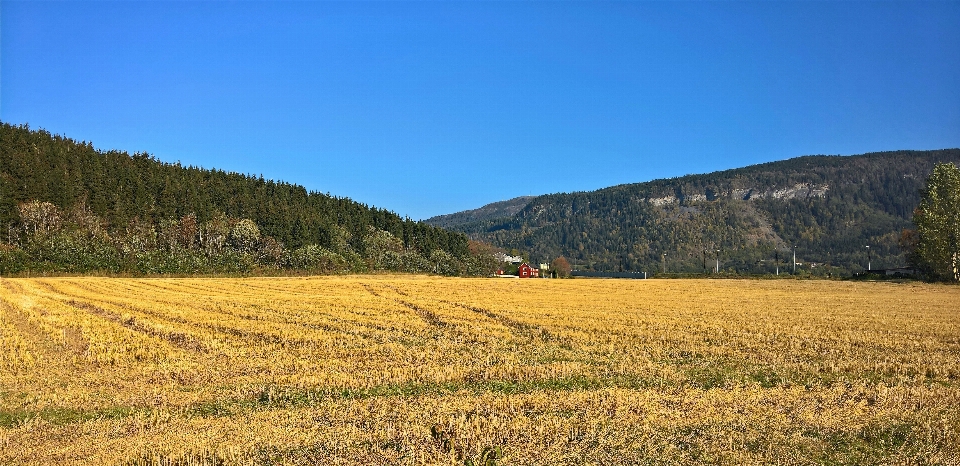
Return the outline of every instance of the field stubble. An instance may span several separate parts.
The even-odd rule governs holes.
[[[0,279],[0,463],[239,464],[450,464],[901,463],[960,464],[960,288],[936,285],[813,281],[655,280],[504,280],[393,276],[241,279]]]

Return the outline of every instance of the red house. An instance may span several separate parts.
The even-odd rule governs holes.
[[[534,278],[539,277],[539,269],[531,267],[528,263],[522,263],[518,268],[518,274],[520,278]]]

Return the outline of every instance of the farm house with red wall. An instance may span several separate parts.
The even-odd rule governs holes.
[[[539,277],[539,269],[533,267],[526,263],[522,263],[518,268],[518,276],[521,278],[535,278]]]

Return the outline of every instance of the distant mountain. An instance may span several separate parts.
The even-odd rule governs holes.
[[[455,213],[436,216],[424,221],[426,223],[440,227],[451,229],[461,225],[477,222],[481,222],[496,219],[507,217],[514,215],[521,211],[535,196],[522,196],[508,200],[491,203],[479,208]]]
[[[534,262],[548,262],[561,254],[582,270],[605,270],[697,272],[715,268],[743,273],[767,273],[791,268],[794,245],[801,272],[819,274],[848,274],[865,269],[869,260],[873,268],[895,267],[906,263],[898,244],[902,230],[912,228],[912,214],[919,202],[919,192],[936,162],[960,162],[960,148],[929,151],[897,151],[848,156],[808,156],[719,172],[616,186],[595,191],[543,195],[529,200],[517,213],[494,217],[463,213],[437,217],[426,222],[448,227],[504,248],[515,248],[528,252]]]

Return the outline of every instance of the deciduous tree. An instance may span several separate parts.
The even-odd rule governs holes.
[[[48,234],[60,228],[62,223],[60,214],[58,208],[49,202],[32,201],[19,204],[18,206],[20,217],[25,233],[35,236],[44,235]]]
[[[918,238],[916,249],[916,254],[923,268],[934,278],[960,281],[960,168],[951,163],[936,164],[923,192],[920,203],[914,214],[914,222],[917,226]]]
[[[571,266],[569,262],[562,255],[553,260],[550,265],[551,270],[556,273],[557,277],[564,278],[569,277],[571,273]]]

